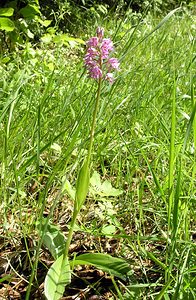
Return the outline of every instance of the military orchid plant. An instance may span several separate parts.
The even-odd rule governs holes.
[[[98,111],[101,92],[101,86],[103,81],[107,81],[112,84],[114,81],[113,71],[119,70],[119,63],[117,58],[111,56],[111,54],[114,50],[113,42],[108,38],[104,38],[104,31],[102,28],[98,27],[96,36],[90,38],[87,42],[87,51],[84,60],[85,66],[88,71],[89,77],[97,81],[97,93],[95,99],[95,103],[90,133],[90,137],[87,155],[84,160],[77,179],[73,214],[67,238],[62,241],[62,237],[59,239],[63,245],[63,251],[61,251],[60,255],[55,257],[55,261],[48,271],[45,281],[45,295],[48,300],[59,300],[63,295],[66,285],[70,284],[71,280],[71,271],[75,265],[80,264],[94,265],[96,267],[102,269],[115,276],[121,277],[121,278],[125,276],[129,270],[128,264],[123,260],[119,258],[114,258],[107,254],[95,253],[87,253],[75,257],[74,261],[70,261],[68,256],[69,252],[69,249],[78,215],[85,201],[89,188],[90,170],[90,166],[96,123],[96,119]]]

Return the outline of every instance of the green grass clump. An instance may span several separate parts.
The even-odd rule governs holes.
[[[107,179],[117,188],[124,192],[118,197],[107,197],[91,193],[78,222],[78,232],[83,235],[83,242],[76,252],[84,250],[110,252],[115,256],[126,258],[132,267],[133,272],[128,279],[128,283],[112,280],[118,299],[195,299],[195,226],[196,140],[196,104],[194,96],[194,33],[195,27],[191,13],[187,11],[175,11],[177,12],[152,34],[150,34],[161,20],[154,20],[149,14],[142,20],[134,19],[128,14],[124,20],[105,20],[101,25],[105,27],[108,36],[112,36],[115,42],[117,55],[121,60],[120,73],[112,86],[104,86],[102,94],[93,154],[93,168],[100,174],[102,181]],[[83,157],[88,145],[88,136],[96,85],[84,74],[83,61],[84,49],[46,48],[27,50],[15,55],[7,65],[1,64],[0,95],[0,131],[1,211],[0,209],[2,250],[7,258],[6,247],[15,254],[15,261],[10,260],[11,266],[10,279],[3,277],[13,287],[12,278],[13,274],[19,274],[21,279],[28,282],[36,254],[40,261],[39,267],[43,269],[45,248],[38,248],[38,233],[35,226],[44,216],[59,224],[66,234],[73,204],[66,193],[58,195],[65,177],[74,185]],[[102,294],[102,288],[97,284],[96,293]],[[39,269],[37,269],[37,280],[40,285]],[[45,265],[44,272],[48,271]]]

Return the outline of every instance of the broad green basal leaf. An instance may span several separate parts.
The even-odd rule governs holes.
[[[62,254],[52,265],[49,270],[46,276],[44,286],[44,292],[47,299],[48,300],[58,300],[62,298],[65,288],[65,286],[69,284],[71,281],[71,272],[69,263],[68,258],[64,259]]]
[[[66,239],[64,235],[56,225],[53,225],[48,223],[47,226],[44,224],[46,224],[46,220],[42,220],[41,231],[42,234],[43,232],[43,244],[47,247],[54,259],[56,259],[61,256],[65,247],[66,241]]]
[[[92,265],[110,274],[126,280],[126,276],[131,270],[129,265],[125,260],[118,258],[113,257],[107,254],[97,253],[86,253],[88,254],[84,254],[77,256],[74,260],[70,262],[71,267],[75,266],[76,265]]]

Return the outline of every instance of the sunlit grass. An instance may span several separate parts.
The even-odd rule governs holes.
[[[149,37],[145,38],[160,21],[147,16],[144,20],[135,21],[132,28],[132,16],[127,16],[123,23],[116,21],[106,22],[106,33],[115,37],[117,57],[121,58],[121,70],[113,86],[103,88],[93,155],[93,169],[98,171],[103,179],[109,179],[115,187],[123,190],[123,194],[116,198],[103,199],[90,197],[78,223],[80,229],[98,240],[104,238],[103,229],[105,225],[113,225],[114,232],[108,233],[107,237],[114,239],[117,246],[113,249],[91,241],[91,248],[104,252],[111,250],[114,255],[127,258],[134,270],[127,288],[122,288],[123,283],[114,285],[119,298],[120,292],[125,299],[161,299],[163,294],[167,295],[164,299],[194,299],[194,266],[195,262],[194,249],[195,174],[196,168],[195,154],[196,134],[195,130],[194,67],[194,26],[191,13],[180,11]],[[1,232],[5,245],[21,243],[21,238],[25,240],[24,246],[32,262],[38,242],[35,225],[43,216],[48,216],[64,228],[70,220],[71,203],[66,196],[59,199],[58,194],[64,175],[74,185],[88,142],[87,138],[91,119],[93,95],[96,89],[95,84],[84,75],[83,60],[84,48],[69,50],[58,48],[34,52],[27,51],[25,55],[18,54],[6,65],[1,65],[0,93],[1,97],[0,137],[1,177],[1,211],[2,227]],[[33,238],[33,247],[28,245],[28,238]],[[50,210],[56,200],[57,210]]]

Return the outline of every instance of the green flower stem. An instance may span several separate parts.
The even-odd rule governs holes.
[[[74,209],[74,210],[71,222],[69,231],[68,236],[66,242],[64,254],[64,259],[66,259],[68,257],[69,249],[71,242],[74,230],[75,223],[77,218],[77,216],[79,212],[79,211]]]
[[[96,125],[96,119],[98,111],[100,96],[101,92],[101,88],[102,78],[99,78],[98,85],[97,94],[96,98],[94,111],[93,113],[93,117],[90,134],[90,141],[88,149],[87,162],[88,169],[90,167],[90,163],[92,151],[93,144],[94,138],[95,129]],[[73,234],[74,230],[74,228],[78,214],[80,211],[81,210],[76,208],[78,207],[75,205],[74,204],[74,209],[69,231],[65,247],[64,255],[64,259],[66,259],[68,257],[69,249]],[[76,202],[76,199],[75,200]]]
[[[98,111],[100,97],[101,89],[102,77],[100,77],[98,83],[97,97],[96,98],[95,107],[93,115],[92,126],[91,124],[90,141],[88,151],[87,162],[88,166],[90,166],[90,162],[92,150],[94,140],[94,136],[96,123],[96,119]]]

